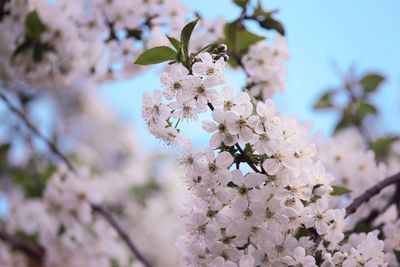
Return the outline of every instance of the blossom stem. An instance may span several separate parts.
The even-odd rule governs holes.
[[[237,142],[235,145],[235,146],[240,153],[242,157],[249,166],[257,173],[263,173],[259,170],[258,170],[256,166],[251,161],[247,156],[243,150]],[[212,103],[208,102],[207,104],[211,111],[215,110],[214,109],[214,105],[213,107]]]
[[[35,261],[36,262],[42,262],[44,258],[45,252],[43,248],[39,246],[35,246],[28,243],[6,232],[4,229],[0,228],[0,240],[1,240],[8,244],[14,249],[24,253],[25,254],[31,259]]]
[[[66,165],[70,171],[75,172],[75,169],[71,162],[69,161],[67,157],[63,155],[54,143],[48,138],[41,133],[30,121],[23,112],[16,107],[11,102],[4,94],[0,92],[0,97],[6,105],[9,110],[22,120],[29,129],[37,136],[43,141],[45,142],[52,152],[60,158]]]
[[[152,266],[149,262],[133,243],[128,235],[125,231],[118,223],[115,219],[104,207],[93,204],[92,205],[92,209],[96,212],[103,216],[106,221],[116,230],[118,234],[121,238],[124,241],[131,251],[142,264],[146,267],[152,267]]]
[[[380,193],[382,189],[390,185],[396,184],[396,183],[400,182],[400,172],[398,172],[398,173],[388,177],[371,187],[362,194],[353,200],[353,201],[350,205],[346,207],[346,217],[352,214],[364,203],[368,201],[374,196]]]

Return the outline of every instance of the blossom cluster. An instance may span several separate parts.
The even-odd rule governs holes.
[[[45,0],[35,1],[16,0],[6,2],[7,13],[0,23],[2,35],[0,39],[0,61],[3,66],[1,72],[3,79],[11,81],[16,80],[23,81],[36,88],[48,88],[53,89],[79,82],[80,79],[90,77],[95,80],[100,81],[131,76],[138,73],[142,68],[130,64],[144,49],[159,41],[166,31],[173,33],[176,28],[181,28],[185,20],[184,15],[188,9],[177,0],[159,1],[132,1],[127,6],[125,1],[105,1],[101,0],[73,1],[58,0],[49,2]],[[150,30],[151,34],[146,33]]]
[[[383,162],[377,163],[374,152],[367,149],[367,145],[359,130],[353,128],[349,128],[339,132],[331,139],[320,144],[318,156],[325,165],[335,176],[334,184],[339,184],[344,185],[352,191],[348,195],[350,201],[368,189],[388,176],[396,173],[400,167],[398,155],[398,142],[392,146],[392,150],[386,163]],[[398,213],[394,206],[390,207],[393,203],[393,198],[396,188],[388,187],[358,208],[356,213],[351,216],[349,223],[352,228],[357,227],[357,223],[362,222],[370,222],[374,227],[379,228],[379,225],[383,224],[382,232],[383,236],[385,256],[391,266],[400,266],[395,255],[400,247],[400,240],[396,233],[399,229]],[[342,201],[337,201],[336,206],[340,207],[346,204]],[[375,254],[369,251],[370,256]]]
[[[331,196],[333,176],[326,171],[324,165],[316,158],[316,146],[313,142],[308,129],[292,118],[278,114],[271,99],[257,102],[244,92],[234,94],[231,88],[223,87],[225,63],[223,57],[215,60],[209,53],[202,53],[195,58],[190,70],[174,63],[167,72],[161,74],[162,91],[156,90],[153,95],[144,93],[142,113],[151,133],[168,144],[181,147],[180,161],[185,173],[184,180],[193,196],[188,201],[187,207],[186,232],[178,242],[185,263],[190,266],[315,266],[334,266],[340,264],[351,266],[360,260],[372,266],[386,266],[383,256],[383,247],[376,234],[370,232],[367,237],[354,235],[350,243],[343,243],[346,229],[345,209],[330,206],[337,197]],[[212,113],[212,120],[203,120],[203,129],[211,135],[208,148],[194,150],[179,125],[180,120],[195,120],[209,109]],[[376,251],[376,258],[365,254],[365,250]]]
[[[287,51],[285,38],[284,38],[278,34],[276,34],[272,44],[265,42],[258,42],[250,47],[249,51],[242,59],[244,69],[245,69],[248,76],[247,81],[247,88],[249,89],[249,93],[259,99],[265,100],[271,97],[275,92],[281,92],[285,90],[286,72],[285,64],[289,56]]]

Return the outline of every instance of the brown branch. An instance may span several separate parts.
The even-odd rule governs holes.
[[[248,157],[240,146],[239,143],[237,143],[234,145],[240,153],[243,160],[257,173],[261,173],[265,174],[265,172],[263,172],[257,169],[257,168],[253,163]],[[213,105],[209,102],[207,104],[211,111],[213,111],[215,109]]]
[[[24,241],[6,232],[4,229],[0,228],[0,240],[1,240],[10,245],[14,249],[24,253],[26,255],[32,260],[39,263],[43,261],[44,260],[45,252],[43,248],[39,246],[35,246]]]
[[[21,119],[30,130],[42,140],[45,142],[52,152],[60,158],[66,165],[70,171],[75,172],[75,169],[71,163],[66,156],[64,156],[53,142],[48,138],[41,133],[29,120],[23,112],[13,105],[10,101],[4,94],[0,92],[0,97],[6,105],[8,109]]]
[[[15,107],[9,100],[5,95],[0,92],[0,97],[4,102],[9,110],[19,117],[26,125],[30,130],[45,142],[54,154],[55,154],[66,164],[70,171],[75,172],[75,169],[71,162],[63,155],[54,143],[43,135],[41,133],[29,120],[22,111]],[[145,267],[152,267],[148,261],[144,257],[132,242],[127,234],[121,227],[109,212],[104,208],[100,206],[96,205],[92,205],[93,211],[97,212],[103,216],[117,232],[121,238],[128,246],[132,253],[136,256],[139,261],[143,263]],[[20,240],[2,231],[0,234],[0,239],[1,239],[9,243],[14,247],[17,247],[33,258],[39,259],[43,258],[44,252],[44,248],[35,248],[31,247],[27,244]]]
[[[368,201],[374,196],[380,193],[382,189],[390,185],[396,184],[396,183],[400,182],[400,172],[396,174],[386,178],[368,189],[362,194],[353,200],[353,201],[350,205],[346,207],[346,217],[352,214],[363,204]]]
[[[152,267],[152,266],[149,262],[133,243],[128,235],[118,223],[115,219],[104,207],[93,204],[92,205],[92,209],[96,212],[103,216],[106,221],[116,230],[118,234],[138,260],[146,267]]]

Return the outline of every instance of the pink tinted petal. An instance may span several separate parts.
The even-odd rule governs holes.
[[[269,175],[274,175],[278,172],[280,168],[280,164],[274,159],[266,159],[263,163],[263,167]]]
[[[266,179],[265,175],[257,173],[249,173],[245,178],[245,185],[248,187],[254,187],[263,183]]]
[[[217,130],[217,126],[214,122],[208,121],[203,121],[202,124],[202,128],[206,131],[210,133],[215,131]]]
[[[226,168],[233,162],[233,158],[231,154],[228,152],[225,151],[221,153],[217,156],[216,162],[218,166],[222,168]]]

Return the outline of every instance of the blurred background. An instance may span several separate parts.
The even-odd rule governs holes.
[[[176,0],[161,1],[89,0],[82,1],[56,0],[0,0],[0,5],[11,2],[19,16],[8,18],[9,13],[0,14],[0,92],[31,121],[43,136],[35,134],[18,116],[12,116],[6,100],[0,103],[0,226],[14,234],[22,232],[41,246],[58,262],[46,265],[55,267],[100,266],[99,262],[112,256],[125,264],[111,266],[131,266],[132,261],[125,245],[114,235],[107,236],[88,233],[79,244],[71,246],[58,231],[62,225],[71,236],[85,233],[87,224],[103,233],[104,221],[88,210],[90,221],[69,227],[50,205],[57,200],[62,204],[75,203],[54,192],[54,187],[68,193],[87,189],[88,200],[93,192],[100,196],[101,201],[118,219],[148,257],[160,266],[179,266],[179,253],[174,245],[182,228],[181,211],[185,190],[173,151],[150,135],[141,116],[142,94],[161,88],[160,75],[163,65],[140,67],[132,64],[144,49],[157,45],[165,33],[179,34],[182,27],[198,13],[205,18],[214,19],[222,17],[228,24],[239,17],[242,9],[231,0],[180,0],[188,9],[178,5]],[[344,79],[350,74],[358,80],[370,72],[384,76],[384,82],[368,93],[367,100],[379,110],[378,116],[368,116],[371,110],[363,113],[361,120],[374,137],[400,134],[400,51],[400,2],[396,0],[376,1],[368,0],[306,1],[274,0],[260,0],[265,10],[279,10],[272,16],[284,25],[290,58],[287,64],[286,90],[273,96],[280,112],[297,117],[303,122],[312,124],[314,133],[322,132],[326,139],[332,135],[344,109],[338,108],[337,112],[327,109],[314,110],[313,106],[326,90],[343,88]],[[71,175],[73,183],[60,185],[59,172],[65,162],[50,149],[42,136],[54,142],[79,171],[77,177]],[[204,147],[208,142],[208,136],[202,131],[200,122],[188,124],[182,123],[184,131],[196,147]],[[227,73],[227,84],[239,91],[247,84],[244,71],[229,69]],[[18,43],[25,38],[30,25],[39,30],[37,38],[42,55],[35,59],[35,43]],[[253,21],[245,21],[248,30],[263,36],[275,31],[262,29]],[[207,39],[211,32],[203,30],[196,41],[212,42],[221,37],[216,33]],[[82,3],[86,3],[94,9],[93,13],[80,12]],[[348,102],[343,95],[334,100],[343,106]],[[126,15],[128,19],[115,17],[114,10]],[[108,247],[95,246],[101,243],[114,247],[110,256]],[[74,262],[76,254],[81,255],[83,264]],[[0,241],[0,253],[8,250]],[[180,21],[173,16],[174,12],[182,16]],[[366,99],[358,99],[356,106]],[[157,20],[150,24],[152,15]],[[220,22],[220,35],[224,23]],[[176,6],[166,6],[174,2]]]

